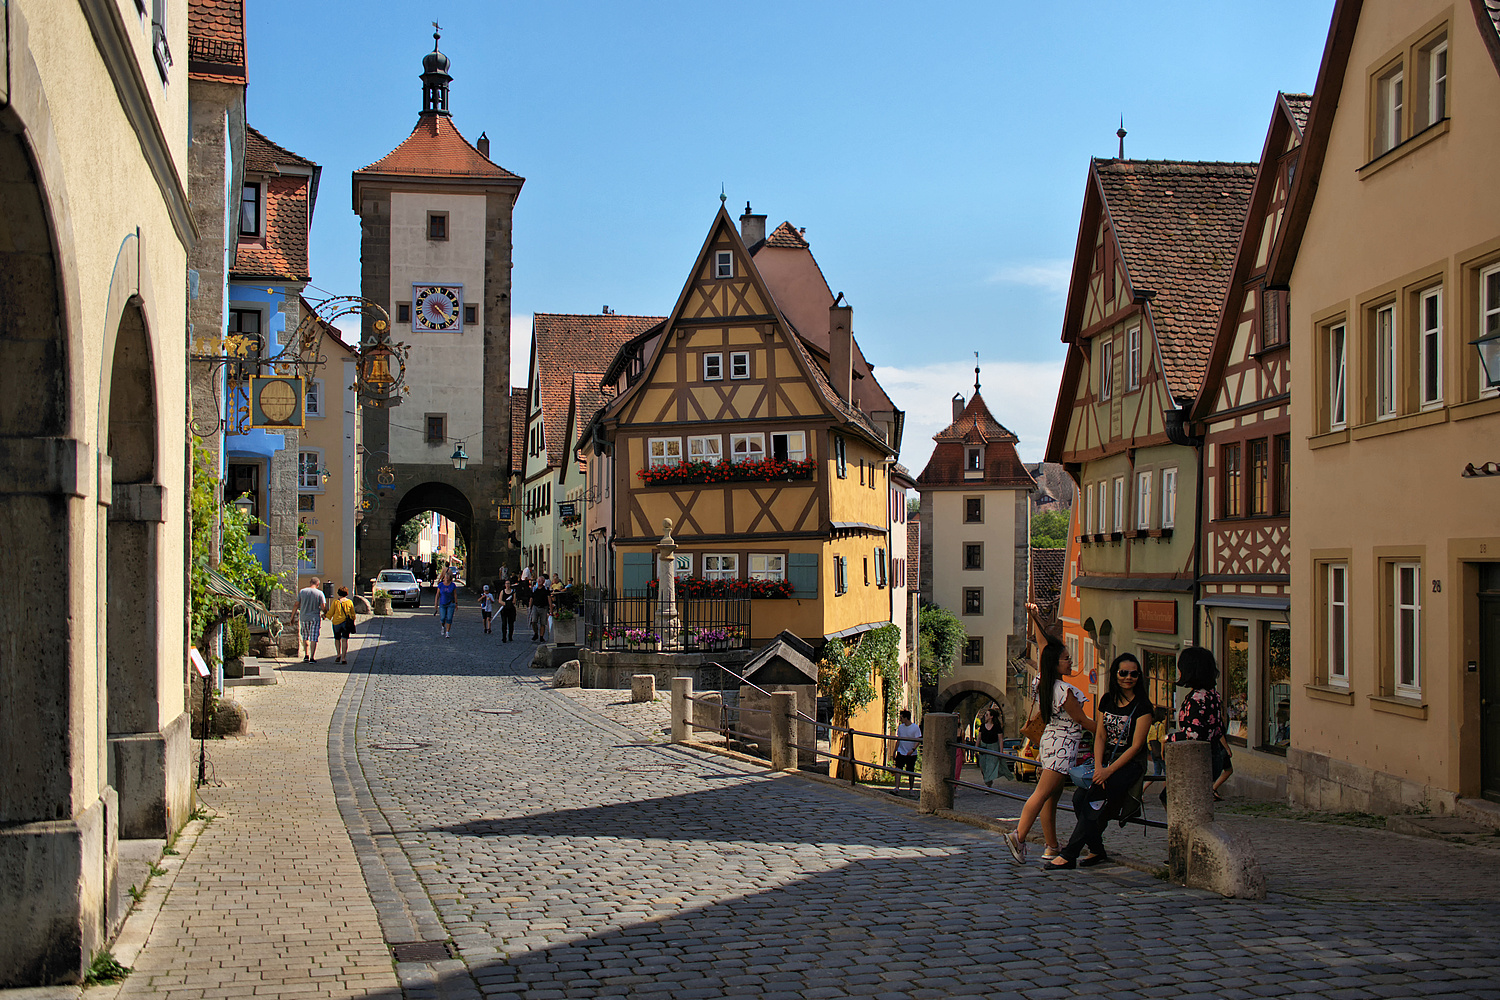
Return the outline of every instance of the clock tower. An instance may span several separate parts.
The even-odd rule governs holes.
[[[473,145],[454,126],[449,110],[450,61],[438,48],[436,31],[434,48],[422,60],[422,108],[413,132],[390,153],[353,174],[353,208],[362,220],[362,295],[387,309],[395,340],[411,346],[404,376],[408,390],[397,407],[364,409],[362,476],[366,500],[359,538],[359,576],[368,578],[390,565],[395,529],[412,517],[434,510],[455,522],[468,547],[467,578],[476,582],[497,577],[509,554],[508,527],[494,519],[494,504],[507,498],[510,446],[509,392],[512,213],[524,179],[492,162],[485,134]]]

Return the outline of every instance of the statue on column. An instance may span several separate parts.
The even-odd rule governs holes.
[[[680,649],[682,644],[675,593],[675,550],[677,546],[671,535],[672,522],[671,518],[663,518],[664,533],[656,547],[658,563],[658,605],[656,623],[662,649]]]

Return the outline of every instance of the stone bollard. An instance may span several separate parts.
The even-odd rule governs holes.
[[[654,674],[634,674],[631,679],[632,702],[639,703],[654,701],[656,696],[656,679]]]
[[[691,724],[693,681],[692,677],[674,677],[671,683],[671,743],[684,743],[693,741],[693,732]]]
[[[770,731],[771,737],[770,748],[771,766],[773,770],[788,770],[795,766],[795,749],[792,745],[793,721],[796,710],[796,695],[791,692],[772,692],[771,699]]]
[[[1201,741],[1172,741],[1163,746],[1166,767],[1169,877],[1176,883],[1220,893],[1225,896],[1252,899],[1265,899],[1266,883],[1251,845],[1214,821],[1211,758],[1212,745]]]
[[[948,745],[957,739],[958,715],[947,713],[930,713],[923,716],[921,729],[923,734],[921,768],[921,782],[918,812],[932,813],[940,809],[951,809],[954,801],[954,790],[948,779],[951,777],[952,751]]]
[[[552,684],[553,688],[576,687],[581,686],[581,666],[579,660],[569,660],[558,667],[553,677]]]

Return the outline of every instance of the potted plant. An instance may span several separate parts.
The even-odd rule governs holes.
[[[244,665],[243,658],[249,651],[250,639],[248,623],[243,615],[235,615],[226,622],[223,644],[224,659],[223,664],[225,678],[239,678],[244,676]]]
[[[385,590],[377,588],[373,592],[371,600],[371,607],[373,615],[382,616],[390,615],[391,600],[389,592]]]
[[[572,645],[577,643],[577,616],[571,608],[565,607],[559,607],[553,614],[553,642],[560,645]]]

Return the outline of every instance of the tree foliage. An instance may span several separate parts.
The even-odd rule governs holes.
[[[1038,511],[1031,517],[1031,548],[1053,549],[1066,548],[1070,517],[1069,512],[1061,510]]]
[[[249,539],[249,515],[230,503],[218,504],[215,500],[218,482],[210,453],[196,437],[193,443],[193,471],[190,495],[191,529],[190,608],[191,640],[195,645],[201,643],[208,628],[223,618],[228,602],[208,592],[208,572],[212,562],[212,545],[216,519],[221,523],[218,573],[264,603],[281,582],[277,576],[265,570],[252,551]]]
[[[832,640],[826,644],[819,665],[819,687],[832,702],[835,725],[846,725],[849,718],[884,693],[888,696],[891,690],[900,683],[901,636],[899,628],[892,623],[863,633],[851,647],[841,640]],[[887,715],[895,700],[887,697]],[[877,677],[881,684],[879,689],[876,685]]]
[[[940,677],[951,672],[956,655],[967,640],[967,631],[961,620],[950,611],[935,604],[930,604],[921,608],[919,615],[919,666],[922,683],[930,685],[936,684]]]
[[[427,514],[412,517],[397,528],[395,540],[395,547],[398,551],[407,549],[410,545],[418,540],[427,522]]]

